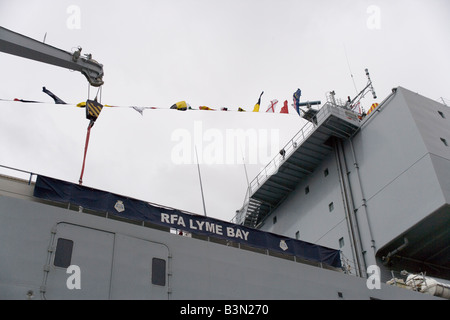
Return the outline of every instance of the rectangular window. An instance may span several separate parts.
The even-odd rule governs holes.
[[[275,215],[273,218],[273,224],[276,224],[277,222],[277,218]]]
[[[332,212],[334,209],[334,204],[332,201],[329,205],[329,212]]]
[[[72,240],[65,239],[60,237],[57,241],[56,252],[55,250],[54,266],[58,267],[67,268],[71,265],[71,260],[73,248],[73,244],[74,244]]]
[[[164,259],[154,258],[152,260],[152,284],[161,286],[165,286],[166,282],[166,262]]]
[[[328,168],[324,170],[324,175],[326,178],[329,174],[329,172]]]
[[[305,194],[308,194],[310,190],[308,185],[305,189]]]
[[[339,246],[341,249],[344,245],[344,238],[343,237],[339,239]]]

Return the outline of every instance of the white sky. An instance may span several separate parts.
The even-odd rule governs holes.
[[[176,164],[171,153],[179,143],[171,138],[179,132],[187,132],[195,143],[195,126],[202,126],[203,152],[226,136],[227,130],[250,130],[257,133],[258,143],[265,143],[275,130],[279,137],[274,145],[284,146],[305,123],[291,108],[289,115],[264,113],[271,99],[279,99],[278,112],[284,100],[292,101],[292,95],[299,87],[302,91],[301,101],[326,100],[325,93],[334,89],[338,98],[354,97],[367,83],[364,68],[369,69],[379,99],[373,100],[369,94],[362,104],[367,110],[374,101],[381,102],[394,87],[401,86],[433,99],[450,98],[450,36],[450,2],[446,0],[390,0],[386,1],[338,0],[303,1],[295,0],[234,0],[58,1],[0,0],[0,26],[42,41],[46,33],[46,43],[68,51],[80,46],[104,66],[105,74],[101,103],[119,106],[151,106],[167,109],[176,102],[185,100],[194,108],[205,106],[216,108],[227,107],[234,112],[146,110],[143,116],[131,108],[104,108],[92,131],[84,177],[85,185],[201,214],[203,210],[196,164]],[[79,73],[10,55],[0,53],[1,86],[0,99],[12,100],[16,98],[43,101],[49,104],[28,104],[0,101],[0,164],[34,172],[77,183],[80,174],[87,124],[84,109],[53,104],[53,100],[42,91],[43,85],[66,102],[75,104],[87,100],[87,80]],[[243,204],[246,188],[245,168],[236,161],[242,156],[236,151],[234,164],[201,164],[202,178],[208,216],[229,221]],[[267,161],[259,156],[260,163],[246,165],[251,181]],[[262,90],[261,113],[235,113],[239,106],[251,112]],[[73,16],[72,5],[79,9],[79,20]],[[246,144],[244,152],[248,159],[250,146]],[[273,156],[280,149],[268,150]],[[97,90],[91,87],[91,99]],[[214,143],[207,141],[214,134]]]

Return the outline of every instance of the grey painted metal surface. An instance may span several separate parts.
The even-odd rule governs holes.
[[[72,54],[39,41],[35,40],[2,27],[0,27],[0,51],[22,57],[61,67],[72,70],[80,71],[87,79],[90,84],[97,87],[103,85],[103,65],[92,59],[91,54],[85,58],[80,56],[81,52],[81,48]]]
[[[371,114],[362,121],[360,126],[351,137],[342,140],[342,158],[348,171],[345,176],[348,180],[347,193],[343,192],[342,181],[337,160],[332,154],[325,157],[312,173],[296,185],[292,185],[283,202],[261,224],[260,229],[293,237],[297,233],[301,239],[340,250],[348,262],[351,273],[355,273],[358,255],[362,255],[364,266],[376,264],[381,266],[386,277],[391,277],[390,269],[398,272],[405,268],[411,272],[423,272],[439,278],[450,279],[450,228],[450,146],[450,113],[448,107],[403,88],[399,87]],[[352,208],[360,239],[352,237],[348,222],[349,216],[345,206]],[[352,202],[346,204],[345,194],[350,194]],[[360,244],[360,252],[354,252]],[[328,168],[328,177],[323,175]]]
[[[434,297],[383,284],[380,289],[368,290],[366,280],[339,272],[262,254],[200,239],[185,237],[140,225],[85,213],[38,202],[32,198],[0,195],[0,240],[3,244],[0,248],[0,299],[198,299],[420,299],[433,299]],[[70,288],[72,274],[64,267],[56,266],[55,257],[58,253],[58,239],[65,239],[73,241],[70,264],[80,268],[80,288]],[[155,258],[165,261],[163,265],[163,283],[154,284],[152,275],[156,272],[151,261]]]

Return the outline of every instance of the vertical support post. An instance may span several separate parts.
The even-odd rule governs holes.
[[[196,156],[197,162],[198,172],[199,176],[200,186],[202,198],[204,213],[205,216],[207,216],[206,212],[206,208],[204,198],[203,190],[202,186],[202,182],[201,177],[199,164],[197,150],[196,145],[195,147]]]

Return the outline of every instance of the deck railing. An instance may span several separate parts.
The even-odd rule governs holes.
[[[260,172],[251,182],[247,191],[243,208],[237,212],[235,216],[232,220],[232,222],[239,224],[243,223],[246,217],[247,208],[251,197],[270,177],[278,172],[278,169],[301,145],[328,116],[333,112],[344,115],[346,112],[355,113],[340,106],[335,105],[330,102],[326,102],[319,110],[317,114],[313,117],[312,122],[308,121],[288,143],[280,151]]]

